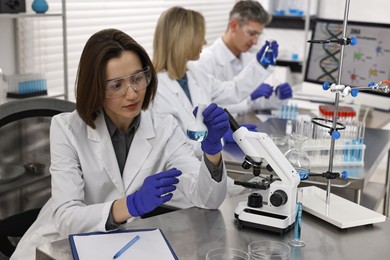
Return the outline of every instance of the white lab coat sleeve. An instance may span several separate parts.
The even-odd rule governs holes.
[[[222,106],[226,105],[237,104],[245,100],[270,74],[272,69],[264,69],[254,57],[247,66],[241,71],[239,75],[235,76],[232,81],[222,81],[200,69],[191,63],[188,63],[189,70],[194,71],[194,75],[199,85],[207,91],[211,97],[212,101]]]
[[[54,222],[57,229],[60,234],[65,235],[74,233],[96,231],[106,231],[105,226],[109,213],[111,205],[114,201],[109,201],[97,204],[86,205],[84,200],[85,194],[85,185],[77,151],[75,150],[74,137],[75,135],[71,133],[64,122],[59,122],[60,117],[54,117],[52,121],[50,132],[51,158],[51,166],[50,170],[52,177],[52,193],[54,216]]]
[[[250,102],[249,105],[250,106],[252,110],[263,110],[270,109],[268,110],[280,109],[282,104],[283,104],[283,101],[278,98],[275,94],[273,94],[267,99],[263,97],[257,99]]]
[[[205,165],[204,158],[200,161],[194,156],[191,146],[186,141],[186,137],[180,127],[176,122],[176,120],[172,120],[171,126],[174,130],[170,139],[166,144],[165,148],[165,152],[170,155],[165,168],[169,169],[174,167],[182,171],[182,175],[178,177],[180,182],[176,185],[179,190],[186,198],[193,205],[201,208],[214,209],[218,208],[226,197],[227,189],[227,174],[225,165],[223,165],[223,173],[221,182],[216,182],[211,176],[211,174]],[[168,127],[168,121],[164,124]]]
[[[250,96],[249,98],[248,96],[245,100],[237,104],[228,104],[224,105],[224,109],[225,108],[231,113],[244,113],[250,111],[252,103]]]
[[[197,68],[198,69],[204,70],[207,74],[213,75],[218,78],[217,73],[217,68],[218,66],[214,55],[211,49],[209,48],[207,48],[202,50],[200,57],[197,61],[193,62],[193,63]]]

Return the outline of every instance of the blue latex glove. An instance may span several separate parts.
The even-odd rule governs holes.
[[[275,64],[272,60],[270,63],[264,63],[261,58],[262,58],[265,51],[266,51],[267,47],[272,49],[275,61],[278,56],[278,44],[276,41],[272,41],[271,45],[269,41],[266,41],[264,45],[262,47],[258,52],[256,55],[256,57],[259,63],[265,68],[266,68],[270,65],[274,65]]]
[[[275,94],[282,100],[287,99],[292,97],[292,90],[291,86],[287,83],[283,83],[283,84],[278,85],[275,90]]]
[[[222,150],[222,146],[221,139],[223,137],[230,127],[227,113],[222,108],[218,106],[214,103],[212,103],[205,108],[202,114],[204,119],[204,123],[208,129],[208,133],[205,139],[201,144],[201,148],[206,154],[214,155],[218,153]],[[192,113],[196,116],[198,107],[196,107]]]
[[[252,92],[250,96],[251,96],[251,100],[254,100],[261,97],[264,97],[268,99],[272,94],[273,92],[273,87],[268,84],[263,83],[256,89]]]
[[[174,168],[167,171],[161,172],[151,176],[149,176],[144,180],[143,184],[139,190],[134,193],[127,196],[126,201],[127,207],[130,214],[134,217],[141,216],[153,210],[162,204],[168,201],[172,198],[173,194],[171,192],[177,188],[173,185],[179,183],[178,177],[183,173],[175,168]]]

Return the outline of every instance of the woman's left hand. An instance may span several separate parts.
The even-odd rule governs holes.
[[[222,146],[221,139],[223,137],[230,127],[228,116],[226,112],[220,107],[214,103],[212,103],[204,109],[203,113],[204,123],[208,129],[208,133],[206,138],[202,141],[201,146],[202,150],[207,154],[214,155],[218,153],[222,150]],[[197,106],[193,112],[196,116],[197,110]]]

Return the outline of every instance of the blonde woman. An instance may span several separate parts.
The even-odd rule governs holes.
[[[164,12],[159,18],[155,32],[153,46],[154,52],[153,61],[158,77],[158,85],[157,94],[153,106],[157,111],[173,115],[178,121],[183,130],[186,131],[187,126],[194,120],[193,111],[194,107],[201,103],[206,104],[214,102],[223,107],[232,104],[237,104],[249,97],[270,73],[269,69],[264,68],[255,57],[251,60],[245,69],[231,81],[222,82],[201,70],[196,68],[192,62],[199,59],[202,48],[205,43],[205,19],[199,12],[179,7],[172,7]],[[196,154],[199,158],[202,153],[199,143],[191,141]],[[266,45],[259,52],[260,57],[266,47]]]

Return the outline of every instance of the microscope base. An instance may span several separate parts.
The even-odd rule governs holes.
[[[238,222],[240,226],[246,226],[278,233],[282,235],[286,233],[293,228],[295,220],[295,214],[289,215],[291,216],[281,215],[254,208],[248,207],[246,206],[246,202],[241,202],[235,210],[234,215]]]
[[[237,219],[240,226],[245,226],[258,229],[264,230],[276,233],[280,233],[278,234],[283,235],[285,234],[291,229],[294,227],[294,223],[287,227],[283,229],[271,226],[269,226],[257,223],[244,221],[240,220],[238,215],[236,214],[235,213],[235,218]]]
[[[302,204],[303,210],[336,226],[342,229],[372,224],[386,221],[385,216],[362,206],[343,198],[333,194],[330,194],[330,203],[326,204],[326,191],[314,186],[303,187]]]

